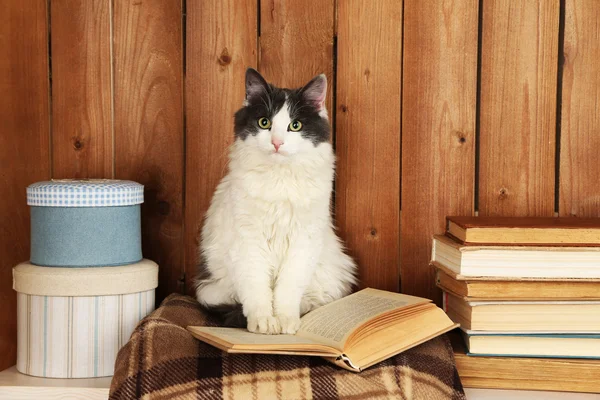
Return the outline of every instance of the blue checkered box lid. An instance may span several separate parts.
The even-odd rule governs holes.
[[[49,181],[37,182],[27,187],[27,204],[31,206],[56,207],[105,207],[134,205],[143,203],[143,185],[136,182],[124,180],[94,179],[83,180],[58,179]]]

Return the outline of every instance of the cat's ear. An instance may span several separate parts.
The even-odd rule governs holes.
[[[252,68],[248,68],[246,71],[245,85],[246,89],[246,103],[253,98],[261,96],[264,92],[268,92],[268,84],[258,71]]]
[[[304,86],[301,91],[303,96],[306,101],[310,103],[316,107],[319,112],[325,110],[325,102],[327,90],[327,79],[324,74],[320,74],[312,79],[309,83]]]

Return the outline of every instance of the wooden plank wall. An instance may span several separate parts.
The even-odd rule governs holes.
[[[301,87],[318,74],[325,73],[329,83],[326,104],[329,114],[333,116],[333,94],[335,90],[333,77],[335,5],[335,0],[305,0],[301,2],[293,2],[277,0],[260,0],[260,31],[258,68],[265,78],[283,87]],[[310,29],[305,29],[307,19],[310,20]],[[319,9],[318,14],[313,11]]]
[[[25,203],[25,186],[49,178],[86,178],[111,177],[136,180],[147,186],[143,218],[144,254],[161,265],[158,301],[170,292],[192,292],[197,260],[197,238],[214,189],[225,172],[234,112],[243,102],[245,68],[258,68],[268,79],[281,86],[301,86],[318,73],[326,73],[329,83],[327,106],[334,128],[333,142],[338,158],[334,211],[341,236],[360,265],[361,284],[440,299],[428,263],[432,235],[444,230],[444,217],[450,214],[600,216],[600,163],[596,154],[600,145],[600,78],[596,61],[600,56],[600,3],[594,0],[457,0],[452,2],[335,0],[291,2],[276,0],[187,1],[183,0],[93,0],[86,2],[24,0],[10,3],[0,18],[0,181],[2,185],[0,247],[0,369],[14,364],[16,346],[15,295],[10,286],[12,266],[28,257],[28,210]]]
[[[564,44],[562,78],[562,101],[560,127],[559,216],[600,217],[600,162],[598,156],[600,148],[600,73],[598,65],[600,58],[600,4],[593,0],[566,0],[564,16]]]
[[[338,156],[335,211],[341,234],[351,254],[360,265],[361,285],[394,290],[399,289],[398,268],[399,239],[400,147],[400,121],[402,45],[402,3],[394,0],[367,2],[359,0],[339,1],[338,21],[337,119],[336,150]]]
[[[50,16],[52,23],[51,45],[52,51],[52,145],[53,177],[94,178],[112,178],[114,174],[113,165],[112,106],[111,63],[111,16],[110,3],[102,0],[93,0],[88,2],[59,1],[51,3]]]
[[[554,212],[555,180],[555,161],[557,68],[559,21],[559,1],[503,0],[488,0],[483,2],[482,21],[480,126],[479,215],[526,216],[552,216]]]
[[[439,300],[439,292],[432,283],[434,279],[434,273],[427,263],[431,250],[431,236],[444,231],[445,215],[473,215],[474,209],[477,64],[477,36],[478,0],[463,0],[452,2],[441,8],[436,2],[416,0],[406,0],[404,10],[404,47],[402,143],[402,211],[400,244],[402,265],[401,272],[402,290],[407,293],[422,295]]]
[[[122,1],[114,2],[113,27],[114,137],[115,148],[114,173],[116,179],[130,179],[144,184],[145,188],[142,210],[142,232],[143,256],[159,263],[159,286],[156,295],[160,299],[173,292],[182,290],[184,274],[184,228],[183,224],[184,146],[183,117],[183,63],[182,8],[180,0],[148,0],[136,2]]]
[[[50,178],[51,170],[49,123],[48,28],[46,3],[35,0],[25,0],[17,2],[9,2],[0,14],[0,116],[0,183],[1,187],[0,208],[0,371],[16,363],[16,295],[12,288],[12,267],[29,258],[29,212],[25,199],[25,188],[29,183]]]

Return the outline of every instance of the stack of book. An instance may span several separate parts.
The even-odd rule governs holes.
[[[446,234],[433,237],[432,264],[436,268],[437,284],[444,292],[444,310],[451,319],[460,324],[469,355],[515,357],[600,359],[600,219],[565,218],[448,217]]]

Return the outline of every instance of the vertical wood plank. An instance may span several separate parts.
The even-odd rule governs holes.
[[[402,40],[402,2],[393,0],[366,2],[358,0],[348,0],[338,2],[338,45],[336,150],[338,158],[336,189],[336,215],[341,235],[358,264],[362,286],[366,286],[397,291],[399,286],[399,248],[400,140],[400,107]]]
[[[180,291],[183,274],[183,209],[184,149],[182,79],[182,12],[180,0],[114,1],[115,147],[115,174],[117,178],[134,180],[145,185],[145,201],[142,207],[142,236],[144,257],[151,259],[159,264],[159,287],[157,293],[157,302],[172,292]]]
[[[26,202],[26,187],[33,182],[50,179],[49,134],[49,107],[47,7],[45,1],[24,0],[5,4],[0,15],[0,127],[0,185],[2,192],[0,200],[0,302],[2,309],[0,313],[0,371],[16,363],[16,295],[12,288],[12,269],[16,264],[29,258],[29,211]]]
[[[600,148],[600,74],[597,61],[600,60],[600,3],[593,0],[565,0],[565,26],[561,129],[559,212],[563,216],[600,217],[600,164],[598,154]]]
[[[325,73],[329,83],[326,104],[331,116],[333,92],[333,44],[335,15],[334,0],[307,0],[300,2],[291,2],[271,0],[261,0],[260,5],[261,23],[259,69],[266,79],[281,87],[295,88],[304,85],[312,78],[321,73]],[[318,9],[318,13],[313,12]]]
[[[198,251],[198,240],[204,217],[217,184],[224,174],[227,161],[227,148],[233,141],[233,116],[236,110],[241,107],[245,94],[245,68],[257,67],[257,0],[228,0],[219,2],[197,1],[187,3],[186,88],[187,129],[186,138],[186,183],[185,210],[186,220],[185,259],[187,291],[193,294],[193,279],[197,272]]]
[[[483,4],[482,71],[480,114],[480,138],[479,215],[528,216],[552,216],[554,211],[556,102],[559,14],[559,0],[485,0]]]
[[[402,174],[401,251],[401,284],[403,292],[437,300],[441,299],[439,290],[435,287],[434,274],[429,266],[432,236],[444,232],[446,215],[469,215],[473,214],[475,150],[475,126],[477,75],[478,0],[462,0],[442,3],[416,0],[404,0],[404,38],[402,128]]]
[[[110,2],[105,0],[92,0],[87,2],[67,1],[56,1],[51,3],[52,38],[52,126],[53,178],[111,178],[113,174],[112,124],[111,105],[111,61]]]

